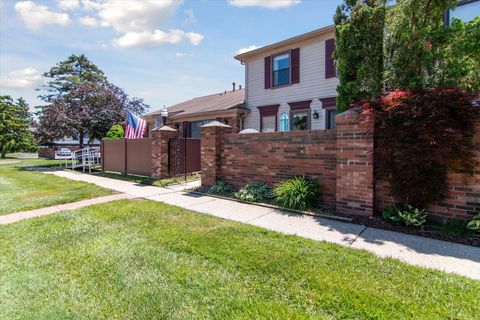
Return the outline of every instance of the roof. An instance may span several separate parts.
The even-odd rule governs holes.
[[[199,114],[209,112],[228,110],[238,108],[244,108],[245,100],[245,89],[236,89],[238,90],[218,93],[210,95],[199,97],[168,107],[169,116],[181,116]],[[156,111],[152,112],[145,115],[146,117],[150,116],[161,115],[161,109]]]
[[[325,27],[324,27],[284,40],[271,44],[234,56],[234,58],[240,61],[244,61],[250,57],[272,50],[280,48],[286,46],[315,37],[331,32],[335,32],[335,25],[330,25]]]

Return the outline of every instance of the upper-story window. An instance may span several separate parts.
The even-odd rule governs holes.
[[[283,53],[285,54],[278,55],[273,57],[273,74],[272,78],[274,87],[290,84],[290,53]]]

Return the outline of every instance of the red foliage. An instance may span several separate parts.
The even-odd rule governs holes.
[[[449,169],[466,173],[473,173],[476,165],[473,141],[476,123],[480,117],[480,108],[472,106],[472,96],[456,88],[434,88],[422,90],[397,90],[382,97],[375,102],[365,103],[363,113],[364,121],[375,123],[375,161],[378,174],[387,174],[390,180],[392,195],[404,203],[409,203],[420,207],[424,207],[436,201],[442,200],[448,188],[447,175]]]

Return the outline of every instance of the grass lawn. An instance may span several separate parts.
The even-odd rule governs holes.
[[[0,215],[21,211],[28,210],[60,204],[91,198],[113,194],[114,192],[97,186],[92,184],[70,180],[48,174],[26,170],[21,166],[40,165],[45,166],[43,163],[50,160],[43,160],[29,159],[18,163],[11,163],[9,167],[5,161],[0,161]],[[53,166],[58,165],[54,163],[49,164]]]
[[[280,234],[254,227],[191,212],[175,207],[144,200],[123,200],[24,221],[0,227],[0,319],[63,319],[67,318],[172,319],[253,319],[264,318],[287,319],[477,319],[480,312],[480,282],[457,276],[410,266],[391,259],[380,259],[366,252]]]
[[[93,174],[95,175],[110,178],[128,181],[147,185],[151,185],[160,187],[164,187],[170,185],[180,183],[185,181],[184,177],[176,177],[164,179],[154,179],[149,177],[126,174],[122,174],[113,172],[98,172]],[[187,175],[187,181],[191,181],[200,179],[200,174],[196,174],[192,175]]]
[[[24,159],[18,158],[8,157],[5,159],[0,159],[0,168],[13,167],[37,166],[48,167],[57,167],[61,166],[65,167],[65,160],[52,160],[41,158],[28,158]]]

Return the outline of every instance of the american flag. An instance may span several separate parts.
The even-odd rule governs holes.
[[[126,127],[125,134],[124,138],[129,139],[137,139],[142,138],[145,132],[147,125],[146,121],[143,119],[133,114],[129,111],[128,110],[127,118],[127,122]]]

